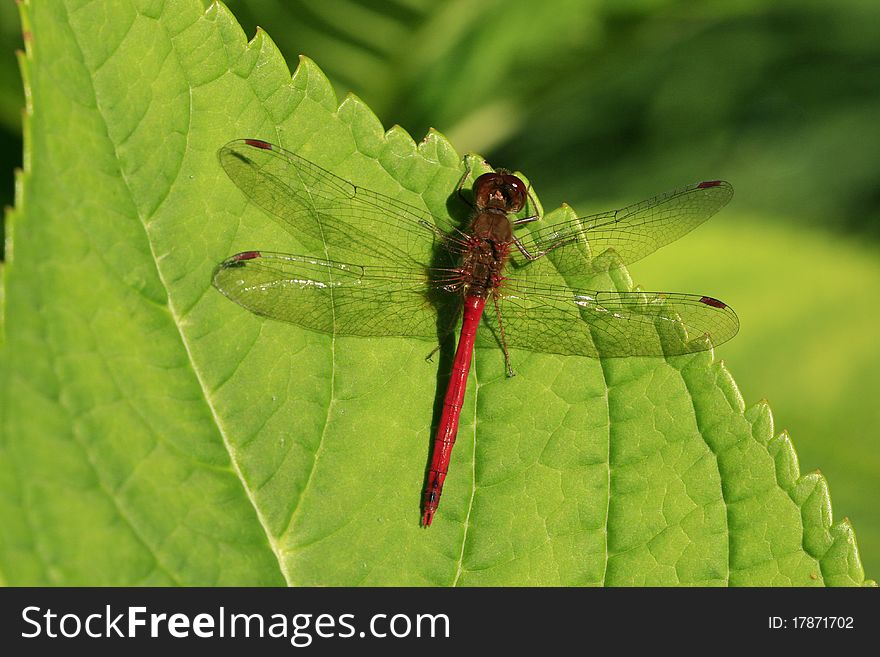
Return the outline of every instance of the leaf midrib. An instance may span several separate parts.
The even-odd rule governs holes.
[[[476,457],[477,453],[476,444],[477,438],[478,406],[479,390],[481,386],[479,379],[475,354],[472,353],[472,367],[474,383],[473,414],[472,430],[473,434],[472,440],[471,469],[471,478],[472,488],[465,518],[458,561],[456,567],[456,572],[452,584],[453,588],[457,586],[463,572],[463,564],[465,552],[469,535],[471,513],[474,506],[476,490]]]
[[[284,567],[280,549],[269,528],[268,522],[261,511],[235,457],[235,452],[208,388],[193,356],[190,344],[182,328],[181,316],[175,307],[172,294],[161,268],[150,233],[146,217],[142,215],[140,207],[136,200],[118,152],[118,145],[112,139],[112,132],[101,102],[93,83],[91,74],[88,78],[96,110],[107,130],[107,141],[111,144],[120,179],[143,230],[156,273],[166,294],[168,312],[186,354],[189,363],[218,433],[222,440],[233,470],[252,507],[264,533],[268,544],[278,564],[279,572],[290,587],[291,583]],[[84,52],[74,31],[74,40],[80,53],[83,66],[88,69]],[[169,193],[156,205],[153,214],[157,214],[169,197]],[[177,52],[172,43],[169,51],[177,59]],[[152,545],[147,547],[158,562],[158,558]],[[169,192],[174,183],[169,183]],[[184,69],[177,60],[179,68]]]

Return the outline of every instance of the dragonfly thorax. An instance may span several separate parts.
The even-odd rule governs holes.
[[[486,297],[491,290],[498,286],[502,278],[502,272],[506,263],[511,242],[513,238],[512,225],[504,212],[488,209],[484,209],[477,214],[471,223],[467,248],[463,251],[460,269],[462,280],[462,288],[466,296]]]
[[[486,208],[479,212],[473,219],[470,226],[469,234],[475,238],[500,244],[510,244],[513,240],[513,228],[506,212],[492,208]]]

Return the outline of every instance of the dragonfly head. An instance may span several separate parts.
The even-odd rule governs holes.
[[[473,187],[475,203],[479,210],[488,208],[497,209],[507,212],[519,212],[524,206],[528,193],[528,189],[524,182],[512,174],[501,172],[490,172],[477,177]]]

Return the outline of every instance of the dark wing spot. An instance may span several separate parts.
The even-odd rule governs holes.
[[[269,143],[265,141],[261,140],[253,139],[244,139],[245,143],[253,147],[265,150],[273,150],[273,146]]]
[[[231,260],[238,261],[255,259],[261,257],[261,252],[257,251],[247,251],[234,255]]]
[[[719,180],[715,180],[713,181],[706,181],[702,182],[697,185],[698,188],[702,189],[720,186],[723,182]]]
[[[245,266],[244,261],[260,258],[262,254],[258,251],[247,251],[232,256],[221,263],[218,267],[228,269],[228,268],[241,267]]]
[[[699,301],[705,304],[716,308],[723,309],[727,308],[726,304],[719,300],[708,296],[702,296]]]

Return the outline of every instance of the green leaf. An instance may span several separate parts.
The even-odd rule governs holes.
[[[8,584],[439,584],[556,584],[841,585],[865,582],[849,523],[833,524],[826,484],[819,475],[800,476],[794,449],[785,434],[776,437],[766,404],[747,409],[729,373],[707,353],[671,359],[594,360],[514,351],[517,378],[507,379],[498,349],[478,350],[453,461],[435,525],[419,529],[419,504],[442,368],[425,361],[425,341],[333,337],[258,318],[230,303],[210,287],[213,265],[235,252],[257,247],[297,252],[299,244],[243,198],[217,165],[216,149],[235,137],[256,137],[280,144],[353,181],[444,215],[464,166],[444,137],[432,132],[417,146],[399,127],[385,133],[372,112],[352,96],[340,104],[316,64],[303,58],[293,77],[265,32],[249,43],[223,4],[143,3],[137,8],[69,2],[22,4],[22,20],[33,37],[21,62],[28,100],[25,162],[16,209],[8,219],[0,446],[0,573]],[[606,284],[628,287],[626,273],[606,274]]]
[[[860,552],[866,572],[875,572],[871,559],[880,546],[880,532],[872,520],[878,515],[874,497],[870,493],[880,471],[880,456],[874,438],[880,427],[880,408],[867,402],[880,393],[880,357],[875,328],[880,322],[880,307],[863,301],[865,291],[880,285],[880,261],[871,241],[852,239],[830,239],[828,231],[802,226],[793,232],[771,214],[754,216],[740,210],[736,199],[730,208],[739,210],[734,216],[727,212],[684,240],[665,248],[660,257],[646,259],[631,270],[634,280],[661,282],[667,289],[687,289],[696,283],[734,303],[743,327],[738,336],[721,350],[747,400],[770,399],[776,419],[795,439],[801,465],[806,472],[820,467],[829,482],[836,513],[845,512],[857,526]]]

